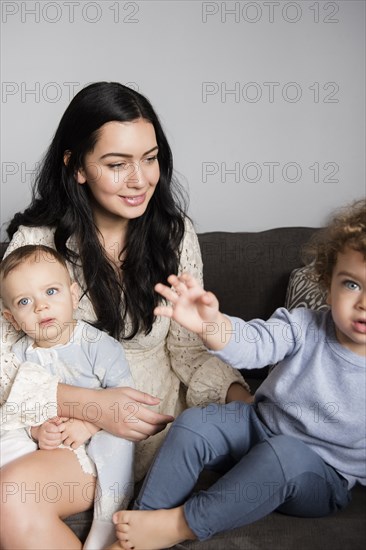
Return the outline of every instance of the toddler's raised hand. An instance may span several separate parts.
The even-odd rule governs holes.
[[[222,324],[225,324],[230,330],[231,326],[230,321],[219,310],[219,304],[217,298],[213,293],[205,291],[195,278],[187,273],[185,273],[180,276],[170,275],[167,280],[172,286],[172,288],[160,283],[155,286],[155,290],[166,299],[171,302],[171,305],[155,307],[154,314],[171,318],[189,330],[199,335],[208,347],[217,350],[222,348],[227,343],[221,339],[221,332]]]

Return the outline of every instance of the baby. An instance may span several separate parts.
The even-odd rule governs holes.
[[[134,385],[121,344],[105,333],[82,321],[75,321],[72,313],[77,309],[79,300],[77,283],[71,281],[65,261],[57,251],[41,245],[28,245],[16,249],[5,258],[0,266],[1,294],[4,305],[4,317],[18,330],[26,334],[12,346],[12,350],[20,361],[40,364],[60,382],[88,388],[102,388]],[[99,550],[116,540],[112,516],[115,511],[126,507],[132,495],[133,485],[133,443],[100,430],[92,422],[56,417],[43,423],[39,418],[23,429],[15,430],[3,423],[0,436],[2,466],[20,456],[37,449],[50,450],[61,447],[76,454],[84,473],[97,475],[97,483],[94,501],[94,520],[84,548]]]

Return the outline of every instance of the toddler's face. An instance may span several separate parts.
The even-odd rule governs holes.
[[[49,347],[59,344],[66,344],[71,337],[74,324],[73,315],[73,310],[77,308],[78,302],[78,288],[76,283],[72,283],[66,269],[51,256],[37,255],[24,261],[7,275],[2,284],[2,295],[5,305],[4,316],[12,323],[16,330],[22,330],[34,339],[37,346],[42,347]]]
[[[331,307],[333,319],[336,326],[336,333],[339,343],[350,350],[359,355],[366,356],[366,261],[361,253],[350,248],[346,248],[343,252],[338,254],[337,261],[332,274],[331,284],[328,298],[328,302]]]

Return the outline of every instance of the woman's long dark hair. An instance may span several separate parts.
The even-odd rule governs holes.
[[[97,318],[96,326],[117,338],[131,339],[140,331],[147,333],[151,330],[154,320],[153,310],[159,299],[153,288],[158,281],[165,281],[169,273],[177,273],[179,261],[178,252],[184,233],[185,203],[177,183],[173,179],[173,165],[171,151],[158,118],[148,100],[136,91],[118,83],[98,82],[85,87],[74,97],[63,116],[50,146],[41,165],[33,187],[31,204],[24,212],[15,214],[7,229],[10,239],[20,225],[55,227],[55,247],[68,261],[82,266],[88,294],[95,310]],[[93,149],[98,139],[100,127],[111,121],[126,122],[142,118],[153,124],[159,149],[158,155],[160,178],[146,211],[141,217],[129,220],[122,266],[122,277],[119,277],[110,263],[98,238],[98,230],[94,223],[87,185],[77,185],[74,174],[83,166],[85,155]],[[66,245],[70,236],[77,243],[78,255]],[[63,163],[65,152],[69,152],[68,164]],[[127,327],[127,315],[130,321]]]

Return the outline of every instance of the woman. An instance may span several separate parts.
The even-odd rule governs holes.
[[[172,154],[159,121],[149,101],[137,92],[117,83],[99,82],[86,87],[75,96],[63,116],[36,179],[31,205],[22,213],[17,213],[7,229],[11,240],[7,253],[23,244],[44,244],[55,248],[66,258],[70,271],[82,290],[77,317],[93,324],[123,342],[137,390],[122,388],[95,391],[58,384],[58,380],[40,371],[32,393],[22,391],[35,376],[36,365],[25,363],[19,366],[8,351],[17,336],[8,328],[2,349],[3,357],[1,397],[5,421],[3,427],[20,428],[27,424],[40,424],[52,415],[47,404],[56,402],[58,415],[89,420],[107,431],[139,443],[136,455],[136,480],[141,479],[164,437],[166,425],[187,406],[236,400],[250,400],[250,395],[240,374],[207,353],[196,336],[167,319],[155,319],[153,313],[160,300],[154,289],[156,282],[165,280],[170,273],[189,272],[202,279],[202,265],[197,238],[191,223],[185,214],[173,176]],[[90,508],[93,498],[85,498],[86,490],[93,493],[94,479],[81,472],[71,453],[59,449],[52,451],[38,451],[8,464],[2,471],[3,480],[10,485],[3,507],[8,516],[1,536],[3,548],[81,548],[81,543],[61,520],[68,515]],[[21,487],[24,467],[41,490],[37,506],[13,487]],[[71,499],[69,491],[62,490],[60,498],[53,500],[42,494],[42,488],[56,482],[61,489],[67,481],[75,490]]]

